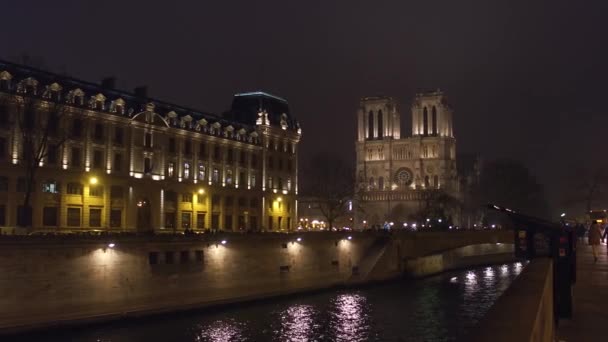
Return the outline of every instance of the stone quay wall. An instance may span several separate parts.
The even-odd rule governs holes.
[[[116,319],[132,316],[176,311],[246,301],[352,284],[373,282],[401,276],[407,259],[423,256],[469,245],[513,241],[512,231],[456,232],[395,233],[390,235],[378,233],[341,233],[265,234],[256,235],[240,234],[173,237],[174,236],[73,238],[53,237],[0,237],[0,333],[11,333],[55,326]]]

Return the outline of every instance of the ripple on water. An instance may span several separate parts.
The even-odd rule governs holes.
[[[280,328],[274,331],[275,339],[278,341],[301,342],[310,341],[314,340],[315,334],[318,331],[319,325],[315,323],[317,313],[312,305],[293,304],[279,313]]]
[[[349,294],[341,294],[335,297],[332,301],[329,313],[330,319],[329,326],[330,330],[329,333],[334,341],[367,341],[369,336],[370,322],[370,309],[367,304],[366,297],[359,294],[347,293]]]
[[[234,319],[228,319],[224,320],[217,320],[207,325],[198,324],[198,333],[195,338],[195,341],[199,342],[226,342],[249,341],[246,336],[247,324],[243,322],[240,322]]]

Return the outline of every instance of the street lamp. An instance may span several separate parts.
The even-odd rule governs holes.
[[[91,177],[89,181],[90,184],[93,185],[97,184],[98,183],[98,179],[95,177]]]
[[[202,188],[201,187],[198,191],[198,195],[199,194],[201,195],[205,193],[205,190]]]
[[[562,213],[560,216],[561,218],[562,216],[562,218],[566,216],[566,213]]]

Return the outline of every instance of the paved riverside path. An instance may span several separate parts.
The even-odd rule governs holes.
[[[597,341],[608,341],[608,252],[605,244],[600,245],[599,262],[594,263],[591,247],[587,243],[586,237],[584,241],[578,241],[577,252],[577,280],[573,292],[573,320],[560,320],[557,330],[557,340],[571,342],[582,341],[586,342]]]

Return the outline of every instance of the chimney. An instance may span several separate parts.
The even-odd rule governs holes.
[[[142,86],[134,88],[134,94],[138,97],[146,98],[148,97],[147,92],[147,86]]]
[[[107,77],[101,80],[101,87],[105,89],[115,89],[116,82],[116,78],[114,77]]]

